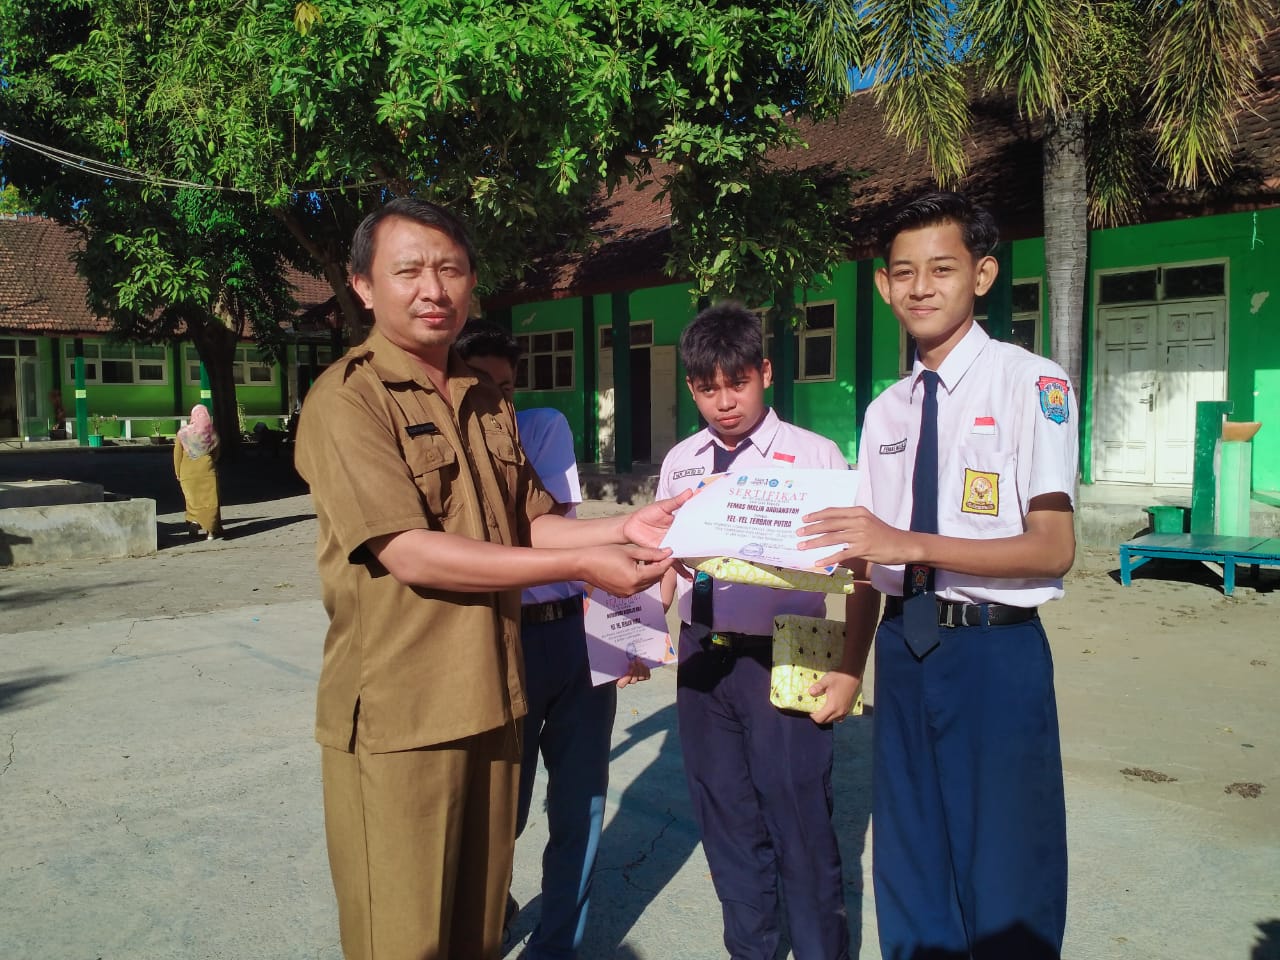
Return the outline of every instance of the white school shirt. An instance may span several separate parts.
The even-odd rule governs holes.
[[[796,614],[815,617],[825,616],[825,594],[715,581],[713,596],[713,629],[720,631],[766,636],[773,634],[773,617],[782,614]],[[846,472],[833,475],[833,483],[850,482],[849,466],[836,444],[818,434],[781,421],[770,408],[750,436],[751,445],[734,460],[732,468],[776,468],[829,469]],[[656,494],[659,499],[674,496],[687,489],[696,488],[703,478],[713,474],[714,445],[724,446],[709,429],[705,428],[672,448],[663,461]],[[684,624],[691,621],[691,583],[680,577],[677,581],[678,612]]]
[[[521,446],[546,490],[560,504],[570,505],[568,517],[577,513],[573,506],[581,502],[582,498],[571,429],[565,416],[555,408],[533,408],[517,411],[517,425]],[[522,604],[527,605],[568,599],[583,593],[582,584],[576,581],[567,581],[525,588],[522,593]]]
[[[1063,370],[1053,362],[1014,345],[994,340],[976,323],[938,368],[938,532],[943,535],[971,539],[1003,538],[1023,534],[1029,501],[1038,495],[1063,492],[1075,503],[1078,456],[1078,413],[1074,392]],[[911,374],[878,396],[867,409],[857,465],[860,477],[856,502],[895,528],[909,530],[912,510],[912,481],[924,394],[922,375],[924,368],[917,356]],[[951,601],[994,602],[1029,607],[1063,596],[1062,579],[980,577],[936,569],[935,586],[938,596]],[[885,594],[902,595],[904,566],[872,564],[871,579],[875,588]]]

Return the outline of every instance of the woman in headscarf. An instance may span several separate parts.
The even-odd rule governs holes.
[[[219,454],[219,443],[209,412],[204,405],[198,404],[192,408],[188,425],[178,429],[174,447],[174,468],[185,499],[185,516],[190,534],[197,537],[203,530],[210,541],[222,535],[216,461]]]

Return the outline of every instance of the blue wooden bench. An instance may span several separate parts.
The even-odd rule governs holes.
[[[1194,560],[1221,564],[1224,595],[1231,596],[1235,587],[1236,565],[1251,565],[1256,575],[1261,565],[1280,566],[1280,539],[1259,537],[1223,536],[1208,534],[1185,534],[1153,533],[1122,543],[1119,548],[1121,581],[1124,586],[1131,585],[1131,571],[1154,558]]]

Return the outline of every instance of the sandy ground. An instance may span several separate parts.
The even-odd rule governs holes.
[[[1071,834],[1072,872],[1068,957],[1280,959],[1280,717],[1275,708],[1280,655],[1280,575],[1273,571],[1226,599],[1216,573],[1196,564],[1148,563],[1128,589],[1119,585],[1114,551],[1084,550],[1067,581],[1067,598],[1043,610],[1055,654]],[[153,460],[134,458],[104,480],[110,489],[157,497],[160,551],[142,559],[70,562],[0,570],[0,635],[12,635],[13,652],[34,660],[40,638],[106,637],[158,630],[172,618],[207,615],[197,622],[217,623],[244,610],[266,625],[276,604],[289,621],[317,625],[318,585],[314,564],[315,521],[309,497],[274,464],[243,464],[228,471],[227,540],[188,541],[176,493]],[[693,849],[678,808],[660,823],[642,820],[633,839],[638,852],[621,861],[616,882],[603,860],[605,889],[631,890],[645,868],[659,871],[649,905],[616,928],[673,923],[709,907],[704,866],[691,859],[675,881],[663,870],[662,845],[681,838],[683,864]],[[662,676],[646,689],[647,707],[620,713],[614,740],[625,746],[641,732],[669,732],[668,680]],[[865,796],[867,724],[846,724],[837,778],[853,796]],[[861,897],[869,857],[862,857],[866,806],[846,812],[851,863],[850,897]],[[0,456],[0,477],[73,475],[67,459],[51,465]],[[309,850],[307,904],[320,917],[329,910],[321,850]],[[536,893],[537,835],[522,842],[516,892],[524,900]],[[647,810],[662,800],[637,793],[640,778],[627,782],[619,769],[618,809]],[[303,727],[314,688],[308,672],[295,694]],[[642,949],[608,955],[664,957],[694,955],[665,947]],[[666,773],[655,798],[678,791],[678,762]],[[604,901],[591,929],[609,928],[608,911],[624,908]],[[620,509],[612,504],[591,501],[581,512],[593,516]],[[877,957],[870,926],[862,939],[862,960]],[[258,956],[319,956],[322,952],[280,950]],[[310,763],[309,742],[290,746]],[[863,925],[873,923],[869,900],[863,906]],[[142,950],[137,956],[167,956],[163,950]],[[39,871],[44,855],[22,870]],[[36,921],[30,917],[18,925],[31,931]],[[175,955],[225,955],[185,950]],[[627,763],[650,760],[636,751]],[[303,637],[289,642],[313,650]],[[21,711],[6,715],[23,724]]]

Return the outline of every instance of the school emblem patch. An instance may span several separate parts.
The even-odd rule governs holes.
[[[1047,419],[1059,424],[1065,424],[1069,418],[1069,409],[1067,400],[1069,389],[1069,383],[1065,379],[1043,376],[1038,379],[1037,384],[1042,412]]]
[[[965,467],[965,474],[961,512],[970,514],[998,516],[999,500],[998,473],[980,471]]]

